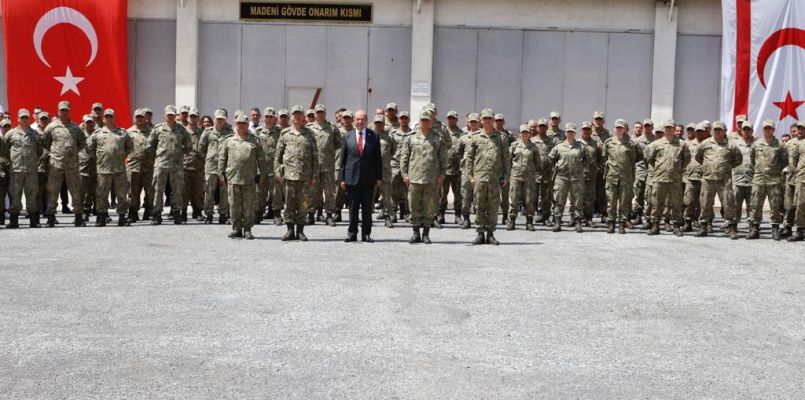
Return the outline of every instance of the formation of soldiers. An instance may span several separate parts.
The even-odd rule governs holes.
[[[805,122],[801,122],[777,140],[774,121],[764,120],[759,135],[744,116],[738,116],[734,133],[721,121],[680,125],[669,119],[657,125],[649,119],[632,124],[617,118],[612,134],[605,126],[604,113],[596,111],[589,122],[561,124],[561,114],[552,111],[547,119],[530,120],[515,133],[505,128],[505,117],[489,108],[466,114],[461,127],[458,112],[448,111],[445,122],[439,121],[436,104],[427,104],[414,120],[392,102],[383,109],[377,109],[371,126],[380,139],[384,181],[377,194],[379,217],[389,229],[401,219],[413,225],[410,243],[431,243],[430,230],[444,225],[451,194],[455,223],[466,229],[476,228],[475,244],[499,244],[494,234],[502,210],[501,225],[514,231],[518,214],[525,214],[525,230],[534,231],[538,223],[560,232],[564,225],[582,233],[599,216],[610,234],[638,228],[656,236],[663,229],[678,236],[696,230],[696,237],[713,234],[715,196],[719,197],[726,236],[736,240],[744,207],[749,227],[748,239],[758,239],[766,201],[769,207],[773,240],[802,241],[805,234],[805,196],[798,195],[805,184]],[[23,198],[31,227],[39,227],[42,215],[48,228],[56,225],[57,202],[64,185],[72,198],[75,227],[85,226],[90,215],[95,215],[98,228],[110,223],[110,195],[118,216],[117,226],[128,226],[142,219],[159,226],[166,198],[172,208],[167,218],[180,225],[193,218],[211,224],[231,224],[230,238],[254,239],[251,228],[267,219],[288,228],[282,239],[306,241],[305,226],[321,222],[334,227],[340,220],[346,196],[338,181],[343,136],[354,133],[353,112],[342,108],[335,113],[335,123],[328,122],[326,108],[320,104],[309,110],[297,105],[288,110],[270,108],[234,112],[233,126],[222,108],[203,118],[195,108],[166,106],[162,123],[154,124],[150,108],[136,109],[132,126],[125,130],[115,124],[115,111],[97,104],[78,124],[72,121],[70,103],[61,101],[56,119],[42,126],[43,111],[18,110],[15,128],[8,118],[0,122],[0,208],[8,192],[11,202],[8,229],[18,228]],[[1,223],[5,225],[5,210],[0,209]],[[569,203],[569,218],[562,222]]]

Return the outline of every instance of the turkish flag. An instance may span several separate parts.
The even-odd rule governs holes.
[[[101,102],[105,108],[114,108],[118,127],[128,127],[131,121],[129,99],[127,35],[127,0],[2,0],[2,6],[9,109],[13,116],[19,108],[33,109],[37,105],[54,114],[60,100],[70,100],[73,121],[79,122],[83,115],[89,113],[94,102]]]
[[[771,119],[777,123],[776,136],[787,133],[791,124],[805,119],[805,63],[805,0],[722,0],[723,22],[721,109],[721,118],[734,124],[736,115],[746,115],[756,128],[764,119]]]

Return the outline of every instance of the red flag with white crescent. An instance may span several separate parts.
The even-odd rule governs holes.
[[[786,132],[791,124],[805,119],[805,30],[805,0],[722,0],[723,22],[721,109],[721,119],[734,123],[736,115],[747,115],[750,122],[757,126],[766,118],[777,122],[777,137]]]
[[[98,102],[116,111],[118,126],[127,127],[130,123],[127,36],[127,0],[2,0],[2,6],[9,110],[14,116],[18,108],[31,108],[39,106],[54,114],[60,100],[70,100],[73,121],[79,121],[82,116],[90,112],[93,103]]]

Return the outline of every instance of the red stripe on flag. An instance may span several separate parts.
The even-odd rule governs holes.
[[[736,6],[736,70],[735,91],[733,115],[733,130],[737,129],[736,116],[741,114],[745,115],[749,115],[749,85],[750,69],[751,47],[751,0],[736,0]]]

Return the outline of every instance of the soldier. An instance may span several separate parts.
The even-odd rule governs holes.
[[[654,208],[651,215],[652,223],[649,235],[658,235],[660,231],[660,222],[665,214],[665,207],[670,204],[674,235],[679,236],[683,235],[681,228],[682,222],[682,202],[683,198],[682,175],[691,160],[691,155],[686,143],[674,135],[675,124],[671,118],[663,122],[664,132],[663,136],[650,144],[645,151],[646,162],[653,171],[651,186],[652,204]]]
[[[805,134],[805,122],[798,122],[797,129],[798,140],[796,142],[792,139],[789,143],[788,149],[789,167],[789,175],[794,175],[792,180],[796,183],[794,199],[796,211],[795,214],[796,234],[788,238],[788,242],[793,242],[802,241],[805,237],[805,195],[802,194],[805,189],[805,142],[803,138]]]
[[[686,138],[688,142],[689,146],[690,145],[695,142],[697,142],[696,128],[696,124],[692,123],[688,123],[685,128],[686,132]]]
[[[510,189],[508,194],[510,199],[511,211],[508,220],[507,230],[514,230],[516,217],[520,206],[524,209],[526,217],[526,230],[534,232],[533,219],[536,203],[534,199],[536,176],[540,169],[542,163],[539,150],[535,144],[530,140],[530,130],[528,125],[522,124],[520,128],[520,139],[511,144],[509,150],[509,158],[511,163],[509,183]]]
[[[784,192],[784,228],[781,233],[781,237],[791,237],[793,225],[795,224],[795,216],[798,194],[796,182],[797,172],[797,165],[789,163],[785,179]],[[795,151],[799,143],[802,139],[799,134],[801,130],[805,134],[805,129],[799,129],[796,131],[792,130],[790,135],[791,137],[787,142],[783,137],[784,147],[788,153],[790,158],[793,151]]]
[[[44,151],[40,135],[30,127],[30,113],[27,109],[23,108],[18,111],[18,126],[6,133],[4,141],[9,163],[10,179],[9,191],[11,195],[10,221],[7,228],[12,229],[19,228],[18,220],[19,214],[22,209],[22,196],[24,191],[26,202],[26,210],[29,214],[30,228],[39,228],[40,208],[40,200],[38,186],[38,165]]]
[[[74,226],[84,226],[81,208],[77,203],[83,199],[80,174],[78,153],[86,146],[86,139],[84,134],[78,126],[70,120],[70,103],[62,100],[58,105],[58,119],[53,121],[43,131],[43,145],[49,155],[50,162],[47,183],[47,227],[54,227],[56,223],[55,215],[62,185],[66,180],[68,189],[72,198],[75,217]]]
[[[642,122],[638,121],[633,124],[632,135],[632,140],[636,140],[643,135],[643,127]]]
[[[692,140],[687,141],[691,157],[691,161],[686,168],[683,177],[685,185],[684,198],[684,213],[685,223],[683,228],[683,232],[692,232],[694,224],[698,227],[698,221],[701,211],[701,202],[700,204],[702,170],[701,165],[696,159],[696,155],[702,142],[707,139],[705,130],[703,124],[696,124],[695,133]]]
[[[458,113],[452,110],[447,113],[447,131],[451,139],[450,146],[448,150],[448,164],[444,181],[441,190],[439,216],[439,224],[445,224],[445,213],[447,209],[449,193],[451,189],[453,194],[454,224],[461,224],[461,211],[462,207],[461,186],[461,160],[458,152],[460,144],[460,138],[464,133],[458,126]]]
[[[548,123],[543,117],[535,122],[534,135],[531,140],[536,146],[539,152],[539,157],[541,161],[541,167],[538,171],[535,178],[536,184],[535,197],[538,201],[537,208],[537,222],[541,222],[545,225],[551,224],[550,217],[552,209],[553,197],[553,166],[548,156],[555,145],[554,137],[547,135]]]
[[[145,119],[146,125],[149,129],[153,129],[154,126],[153,121],[153,111],[148,107],[146,107],[142,109],[142,111],[145,115]]]
[[[732,140],[738,148],[742,156],[742,163],[732,170],[732,177],[734,188],[734,192],[736,203],[735,207],[736,213],[736,223],[740,223],[742,219],[742,209],[745,204],[746,208],[747,220],[751,226],[751,213],[753,178],[754,172],[751,159],[752,147],[755,141],[754,131],[740,128],[737,137],[732,134]]]
[[[775,125],[773,120],[764,120],[763,125],[763,138],[754,142],[749,155],[751,166],[754,172],[753,178],[751,215],[750,220],[750,229],[747,239],[759,239],[759,226],[762,221],[762,214],[764,202],[768,199],[771,210],[772,234],[773,240],[777,241],[781,240],[779,226],[782,221],[782,193],[781,189],[782,177],[782,171],[788,163],[788,156],[784,148],[774,135]],[[748,122],[743,122],[741,129],[744,135],[754,135],[752,125]]]
[[[176,120],[176,107],[168,104],[165,108],[165,122],[155,125],[148,139],[149,147],[155,149],[155,157],[153,183],[156,192],[152,211],[153,215],[151,225],[158,225],[162,224],[162,216],[164,201],[164,191],[169,179],[172,184],[172,200],[174,224],[183,224],[182,218],[175,213],[182,208],[184,179],[182,166],[184,155],[191,151],[191,140],[187,132]]]
[[[391,161],[397,151],[397,145],[395,140],[386,129],[386,119],[381,115],[377,115],[374,122],[376,135],[380,143],[382,170],[382,184],[380,188],[375,187],[375,192],[379,191],[382,197],[382,210],[381,215],[385,222],[385,226],[389,228],[393,228],[393,224],[390,217],[395,214],[392,190],[392,182]]]
[[[346,191],[337,182],[335,192],[336,214],[335,212],[334,221],[330,226],[334,226],[336,222],[342,222],[342,211],[346,202]],[[340,124],[339,133],[342,141],[345,135],[352,132],[354,128],[353,126],[354,116],[351,110],[344,109],[340,114]],[[343,156],[341,146],[336,151],[335,176],[336,180],[340,180],[340,171],[341,157]]]
[[[397,116],[398,111],[398,107],[396,103],[387,103],[385,110],[385,117],[384,121],[385,129],[390,134],[394,129],[398,129],[400,126],[399,118]]]
[[[232,238],[244,238],[248,240],[255,239],[251,231],[254,221],[252,213],[255,208],[254,202],[257,191],[256,184],[259,171],[267,171],[266,157],[258,138],[249,132],[249,122],[247,116],[242,114],[235,118],[236,126],[235,134],[229,136],[220,143],[220,153],[218,159],[218,176],[222,177],[219,184],[227,185],[228,201],[230,207],[233,230],[227,237]],[[263,184],[266,177],[264,173],[259,179],[259,184]]]
[[[459,137],[459,147],[457,151],[457,156],[461,158],[460,166],[461,172],[461,186],[462,208],[462,229],[467,229],[471,228],[470,215],[471,208],[474,202],[474,189],[470,182],[467,172],[467,167],[465,159],[465,155],[469,151],[473,138],[481,133],[480,126],[480,117],[478,113],[472,113],[468,114],[469,132]]]
[[[713,205],[716,194],[718,194],[725,220],[728,225],[727,230],[730,239],[737,239],[737,221],[735,217],[735,200],[732,188],[731,170],[742,163],[742,155],[737,146],[726,137],[726,125],[721,121],[716,121],[713,125],[714,136],[702,142],[696,155],[696,160],[702,164],[702,189],[701,198],[702,212],[700,216],[700,229],[696,236],[702,237],[708,234],[707,225],[714,219]]]
[[[119,217],[118,226],[129,226],[126,212],[129,206],[128,202],[129,184],[126,173],[125,157],[133,150],[133,141],[126,131],[116,126],[115,121],[115,113],[113,109],[104,110],[104,127],[95,131],[90,138],[86,151],[96,160],[97,176],[98,181],[96,191],[96,199],[98,199],[96,226],[101,227],[106,226],[109,204],[109,196],[111,188],[115,186],[115,192],[117,199],[117,210]]]
[[[550,113],[549,119],[550,125],[547,131],[547,135],[553,138],[555,143],[559,143],[565,141],[565,132],[561,129],[560,125],[561,121],[561,114],[555,110]]]
[[[747,116],[742,114],[743,115],[737,115],[735,118],[737,130],[731,133],[730,138],[734,140],[738,141],[743,138],[743,124],[747,122]],[[749,215],[749,210],[747,210],[747,211]],[[740,213],[740,206],[739,211]]]
[[[141,196],[144,191],[144,207],[143,220],[149,220],[151,216],[151,208],[154,200],[153,171],[155,156],[155,149],[148,147],[148,141],[151,130],[148,126],[144,109],[137,109],[134,113],[134,124],[127,131],[132,141],[133,149],[128,155],[126,169],[130,186],[129,201],[129,222],[133,223],[139,220],[138,214]]]
[[[10,131],[12,127],[9,119],[3,119],[0,122],[0,225],[5,225],[6,199],[8,195],[8,186],[10,175],[8,168],[9,163],[8,156],[8,149],[6,146],[4,139],[5,134]]]
[[[198,145],[198,152],[205,157],[205,194],[204,207],[206,216],[205,220],[205,224],[212,224],[215,205],[215,197],[216,187],[220,192],[218,208],[219,220],[219,224],[226,224],[229,211],[227,191],[226,185],[222,184],[218,169],[218,157],[221,145],[225,139],[234,134],[230,126],[226,121],[227,117],[226,111],[222,109],[218,109],[214,113],[215,122],[213,127],[207,129],[203,132]]]
[[[315,110],[313,109],[308,109],[305,114],[306,118],[307,124],[312,124],[315,120]]]
[[[279,126],[281,130],[288,128],[290,123],[290,119],[288,110],[283,108],[278,111]]]
[[[429,231],[437,212],[438,190],[442,185],[447,166],[447,146],[433,127],[432,113],[425,108],[420,115],[419,122],[416,132],[404,141],[401,153],[400,166],[404,182],[408,189],[408,203],[410,207],[411,214],[410,218],[414,233],[408,242],[412,244],[421,243],[430,244]],[[420,227],[423,231],[420,237]]]
[[[311,190],[311,207],[308,213],[307,226],[315,223],[316,212],[321,222],[323,209],[326,213],[326,223],[331,226],[335,226],[333,216],[336,212],[335,196],[336,184],[335,177],[337,150],[341,148],[341,136],[336,127],[326,120],[326,109],[322,103],[315,106],[314,122],[308,124],[307,128],[312,131],[317,142],[319,173],[315,178],[316,184]]]
[[[392,184],[392,193],[394,200],[394,215],[391,216],[391,222],[396,224],[397,220],[396,215],[399,209],[400,220],[404,220],[408,218],[407,201],[407,186],[403,183],[400,167],[400,160],[401,150],[404,142],[414,133],[410,127],[410,119],[409,112],[404,111],[399,114],[400,127],[392,131],[392,136],[396,143],[396,152],[391,160]]]
[[[319,173],[319,157],[314,133],[305,127],[304,110],[302,106],[296,105],[290,110],[293,117],[293,125],[282,133],[278,142],[274,168],[277,183],[284,186],[285,198],[285,216],[287,231],[281,240],[285,241],[294,240],[307,241],[308,239],[304,233],[305,216],[309,208],[309,200],[306,195],[309,191],[309,187],[314,187]]]
[[[596,178],[595,192],[594,213],[600,215],[602,224],[607,221],[606,215],[607,211],[607,195],[605,189],[605,172],[603,166],[597,169]],[[593,113],[592,130],[592,137],[602,146],[610,136],[610,132],[605,126],[605,114],[601,111],[596,111]],[[602,165],[604,161],[602,158]]]
[[[505,128],[505,115],[498,113],[495,117],[494,125],[496,130],[500,133],[501,138],[504,143],[504,147],[507,152],[515,136],[511,131]],[[500,192],[501,198],[500,206],[502,211],[502,225],[508,225],[509,205],[509,189],[510,191],[509,181],[507,180],[506,185],[502,187]]]
[[[620,234],[626,234],[626,224],[629,219],[633,195],[634,165],[642,156],[634,142],[627,135],[628,125],[626,121],[618,118],[615,122],[615,136],[607,139],[603,144],[602,157],[605,162],[605,180],[608,209],[606,214],[608,226],[607,233],[613,234],[617,223]]]
[[[100,129],[104,127],[103,116],[103,107],[102,103],[96,102],[92,106],[90,113],[90,118],[92,118],[96,129]],[[95,132],[93,131],[91,134]]]
[[[549,161],[554,165],[553,177],[554,183],[554,223],[553,232],[561,232],[561,219],[569,196],[571,204],[571,224],[575,224],[576,232],[583,233],[582,224],[583,196],[584,188],[583,183],[584,169],[592,157],[588,152],[587,147],[575,140],[577,127],[573,122],[565,125],[565,141],[558,144],[552,149],[548,156]]]
[[[639,225],[643,223],[642,217],[643,217],[647,200],[649,201],[650,194],[647,190],[648,166],[644,157],[640,157],[635,165],[635,183],[634,192],[635,196],[633,209],[635,218],[634,224]],[[636,146],[639,153],[643,154],[648,146],[656,139],[653,133],[653,121],[646,119],[642,125],[642,134],[638,136],[635,141]],[[650,221],[650,214],[646,219]]]
[[[256,135],[262,147],[265,158],[266,170],[259,170],[261,182],[257,187],[257,191],[255,219],[255,223],[259,223],[263,218],[271,220],[281,214],[282,204],[279,200],[283,197],[282,193],[275,181],[273,170],[277,142],[281,133],[280,129],[276,125],[277,121],[276,112],[273,107],[266,107],[263,112],[263,125],[256,129]],[[273,203],[277,201],[276,214]],[[262,215],[265,210],[266,214]]]
[[[199,111],[195,108],[190,108],[188,112],[188,122],[185,128],[189,135],[191,144],[191,150],[183,157],[184,188],[184,192],[183,204],[181,208],[181,218],[185,223],[187,220],[187,208],[188,204],[192,205],[193,210],[191,216],[192,220],[202,218],[202,213],[205,191],[205,178],[204,174],[205,160],[205,155],[200,153],[198,149],[203,130],[199,125]]]
[[[89,154],[86,147],[79,151],[79,171],[82,182],[82,190],[83,198],[76,202],[83,205],[83,215],[88,216],[97,212],[95,201],[95,194],[97,187],[97,170],[96,161],[93,154]],[[90,138],[97,128],[95,120],[91,114],[88,114],[83,117],[83,122],[81,130],[85,137],[85,142],[89,142]]]
[[[592,124],[588,121],[584,121],[581,125],[582,134],[579,142],[585,146],[590,158],[584,169],[584,181],[583,210],[581,211],[583,216],[583,224],[589,227],[594,227],[594,222],[593,220],[597,189],[597,180],[598,170],[604,168],[600,165],[602,161],[601,152],[602,143],[596,138],[592,136]]]

